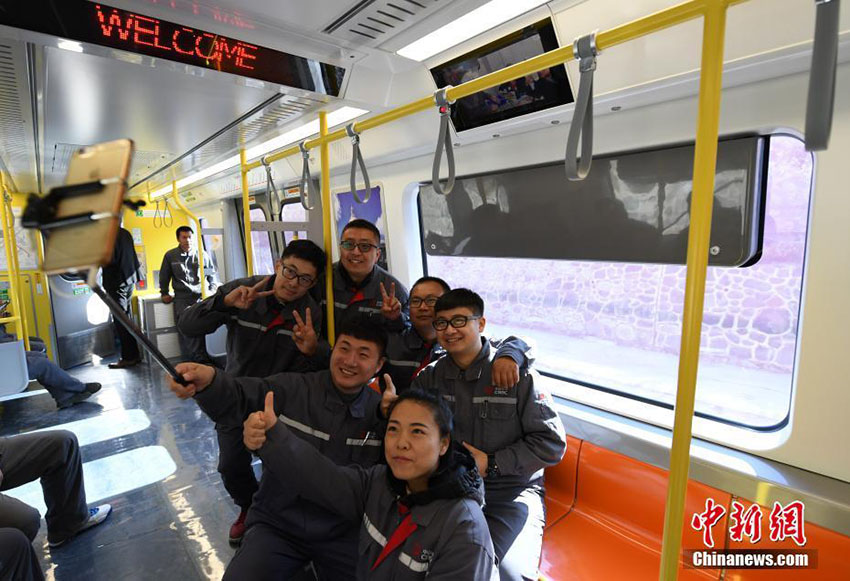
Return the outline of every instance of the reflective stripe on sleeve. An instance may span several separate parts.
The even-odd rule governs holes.
[[[330,435],[324,432],[315,429],[282,414],[278,418],[286,425],[305,433],[329,442]]]
[[[363,438],[365,439],[346,438],[346,444],[352,446],[373,446],[378,447],[382,445],[382,440],[371,439]]]

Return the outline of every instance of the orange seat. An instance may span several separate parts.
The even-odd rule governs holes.
[[[582,440],[568,435],[567,440],[567,449],[564,457],[560,463],[547,469],[545,473],[546,502],[546,523],[544,527],[548,528],[565,516],[572,508],[575,498],[576,480],[579,454]]]
[[[667,471],[583,441],[578,460],[575,501],[572,510],[545,531],[540,571],[546,578],[588,580],[605,579],[656,580],[658,576],[667,486]],[[691,481],[687,487],[686,514],[702,512],[708,496],[728,510],[732,499],[728,493]],[[720,570],[681,569],[679,578],[690,580],[719,578]],[[702,534],[687,527],[683,534],[683,547],[702,547]],[[723,545],[727,518],[725,514],[714,528],[716,544]],[[551,480],[547,485],[547,495],[553,488]]]

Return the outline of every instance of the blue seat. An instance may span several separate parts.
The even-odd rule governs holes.
[[[19,340],[10,342],[0,343],[0,367],[3,371],[2,378],[0,378],[0,396],[16,394],[26,389],[29,379],[25,350],[23,341]]]

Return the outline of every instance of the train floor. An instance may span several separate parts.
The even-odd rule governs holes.
[[[104,387],[90,399],[60,412],[49,394],[32,381],[27,391],[0,403],[0,435],[11,435],[45,429],[69,429],[76,434],[81,446],[88,505],[110,503],[114,510],[106,522],[79,535],[67,544],[52,550],[48,548],[44,519],[34,544],[47,580],[220,579],[234,551],[228,544],[228,529],[239,512],[226,493],[216,470],[218,449],[212,423],[192,401],[180,401],[168,390],[160,369],[143,365],[127,370],[108,370],[106,361],[75,368],[70,372],[84,382],[99,381]],[[38,508],[43,517],[45,510],[40,486],[37,482],[6,492]]]

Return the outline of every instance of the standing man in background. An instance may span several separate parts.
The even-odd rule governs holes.
[[[111,262],[102,268],[102,285],[107,294],[117,302],[128,317],[132,318],[132,296],[135,283],[142,277],[141,266],[135,251],[133,238],[129,231],[121,227],[118,231]],[[131,367],[137,365],[140,360],[140,354],[137,342],[130,332],[117,320],[113,317],[114,331],[120,342],[120,357],[118,361],[107,366],[111,369],[119,369]]]
[[[180,314],[185,310],[202,299],[197,247],[193,244],[194,232],[189,226],[182,226],[176,229],[176,236],[179,245],[164,255],[159,275],[160,290],[162,301],[167,304],[173,303],[175,323],[179,321]],[[204,337],[188,337],[178,330],[180,345],[184,358],[193,361],[212,364],[211,359],[206,350]],[[210,290],[215,290],[217,283],[215,270],[209,255],[204,255],[204,274]],[[173,286],[174,296],[169,295],[169,285]]]

